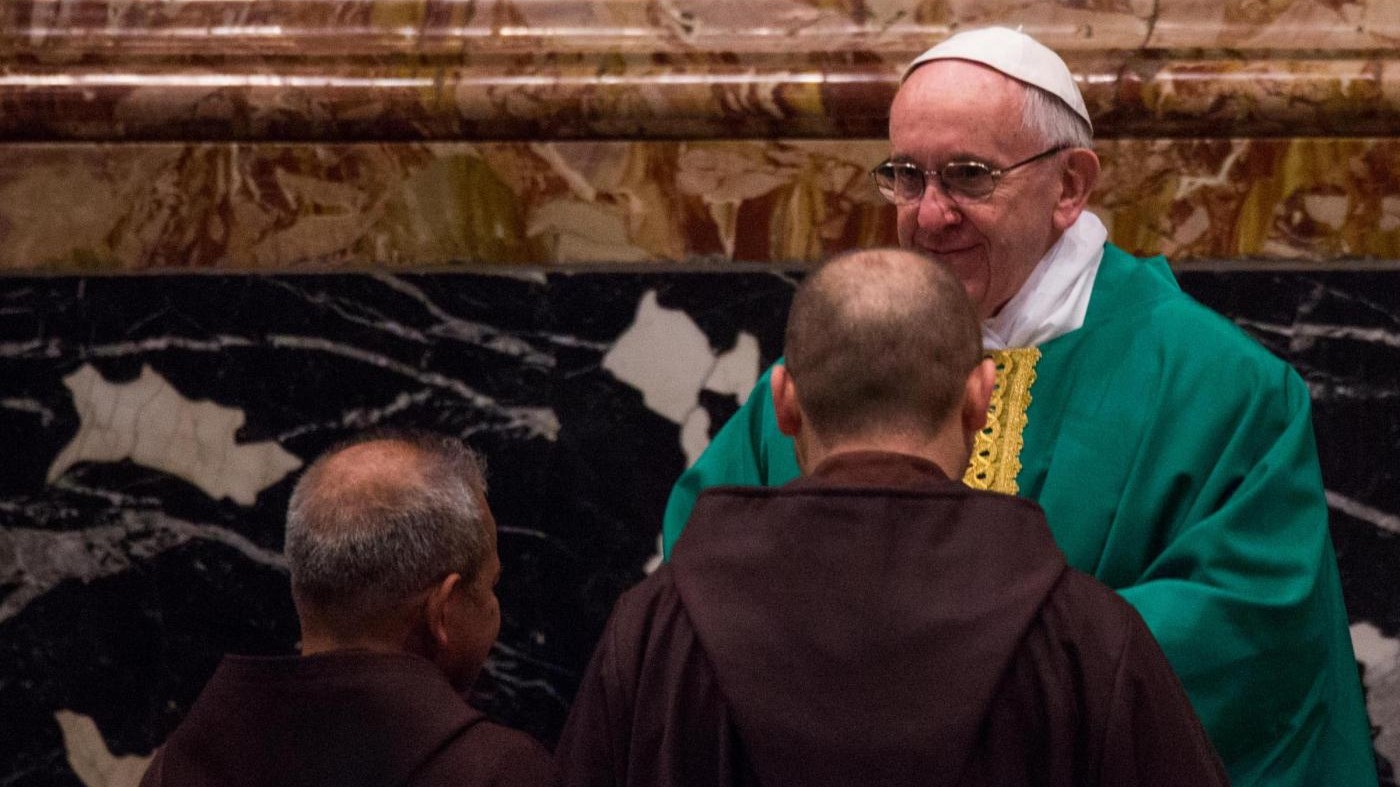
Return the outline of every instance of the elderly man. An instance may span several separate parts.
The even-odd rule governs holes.
[[[803,477],[779,488],[714,488],[702,494],[673,560],[620,600],[579,691],[557,753],[570,785],[940,785],[1224,785],[1225,774],[1169,665],[1136,611],[1105,587],[1066,565],[1037,505],[958,484],[976,432],[983,427],[995,377],[992,361],[983,360],[974,308],[951,272],[914,252],[891,250],[847,254],[821,268],[801,286],[792,304],[786,339],[787,363],[770,377],[775,420],[793,438]]]
[[[1019,32],[995,28],[958,34],[920,56],[910,65],[890,111],[891,158],[871,173],[882,194],[895,203],[900,243],[949,264],[979,307],[984,341],[998,364],[998,387],[964,480],[975,487],[1015,493],[1040,503],[1069,562],[1113,587],[1141,613],[1176,670],[1237,785],[1376,784],[1376,776],[1318,470],[1307,388],[1297,374],[1229,323],[1181,293],[1164,259],[1136,259],[1106,241],[1106,229],[1084,206],[1099,174],[1088,112],[1065,64],[1053,52]],[[700,490],[716,484],[782,484],[798,475],[797,457],[772,415],[767,375],[673,491],[663,527],[668,554]]]
[[[475,457],[457,440],[412,433],[375,433],[336,447],[312,464],[295,487],[289,510],[285,543],[294,599],[302,626],[301,656],[272,658],[226,657],[185,719],[157,755],[141,784],[189,787],[284,785],[542,785],[558,783],[548,752],[527,736],[488,722],[461,698],[483,665],[499,630],[499,606],[493,590],[500,572],[494,520],[485,500],[483,474]]]

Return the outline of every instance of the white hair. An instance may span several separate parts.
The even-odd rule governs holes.
[[[469,582],[482,570],[493,547],[483,504],[485,485],[480,459],[458,440],[419,433],[382,432],[362,437],[333,448],[313,463],[296,485],[289,505],[284,549],[288,560],[295,595],[318,611],[346,623],[372,617],[411,597],[442,577],[457,571]],[[350,447],[380,441],[401,443],[414,450],[418,470],[354,485],[340,484],[335,476],[327,477],[327,460]]]
[[[1025,87],[1022,114],[1023,128],[1038,135],[1045,147],[1065,146],[1088,148],[1092,147],[1092,133],[1088,124],[1062,100],[1048,91],[1022,82]]]

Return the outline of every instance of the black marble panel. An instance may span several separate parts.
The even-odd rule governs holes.
[[[670,484],[684,467],[679,424],[645,406],[643,393],[603,368],[604,356],[632,325],[644,293],[654,292],[656,308],[688,318],[718,354],[733,346],[740,328],[762,337],[753,372],[775,359],[792,282],[780,274],[749,275],[345,276],[191,276],[0,279],[0,658],[0,784],[77,784],[54,714],[67,710],[93,719],[111,756],[148,754],[176,724],[224,652],[290,653],[298,635],[280,555],[282,518],[296,467],[259,477],[273,461],[227,459],[259,444],[279,447],[284,465],[305,463],[335,440],[370,425],[410,425],[463,435],[487,457],[491,504],[501,526],[503,632],[474,700],[498,718],[551,740],[614,599],[638,579],[657,547],[657,528]],[[207,461],[180,459],[181,445],[205,451]],[[230,476],[243,478],[241,493],[218,485]],[[161,445],[140,447],[137,440],[153,436]]]
[[[727,356],[750,378],[777,356],[793,277],[778,272],[665,274],[200,276],[0,278],[0,785],[83,784],[66,753],[81,744],[59,719],[75,713],[95,723],[104,757],[146,756],[178,721],[224,652],[289,652],[298,636],[280,555],[282,515],[298,468],[332,442],[369,425],[413,425],[463,435],[489,459],[490,501],[501,525],[503,633],[474,700],[495,716],[550,741],[556,735],[578,678],[615,597],[639,577],[656,552],[659,519],[670,484],[686,463],[683,427],[696,412],[710,434],[739,403],[733,387],[707,380],[708,369]],[[1315,421],[1347,597],[1354,620],[1374,629],[1363,659],[1381,751],[1400,755],[1400,601],[1393,579],[1400,566],[1400,272],[1190,273],[1181,276],[1185,289],[1238,322],[1303,373],[1315,395]],[[657,357],[656,372],[637,376],[635,358]],[[616,357],[625,344],[634,361],[628,374]]]

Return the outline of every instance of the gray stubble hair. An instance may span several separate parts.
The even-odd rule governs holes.
[[[386,432],[369,433],[332,448],[315,461],[296,484],[288,509],[285,548],[296,598],[328,616],[348,622],[372,616],[402,602],[454,571],[470,583],[482,569],[495,543],[486,526],[484,469],[478,456],[458,440],[419,432]],[[343,484],[326,474],[329,460],[348,448],[382,440],[405,445],[415,454],[417,472],[358,485]]]

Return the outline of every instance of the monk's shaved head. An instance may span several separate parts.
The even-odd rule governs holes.
[[[966,379],[981,357],[980,330],[975,310],[960,282],[943,266],[913,251],[879,249],[849,253],[833,258],[802,283],[790,308],[785,341],[785,364],[797,390],[797,399],[813,431],[827,441],[897,434],[921,436],[934,435],[960,404]]]
[[[377,432],[335,446],[310,466],[296,485],[289,507],[285,548],[298,607],[333,629],[348,629],[380,615],[449,573],[458,572],[471,581],[495,550],[495,535],[485,507],[483,474],[479,460],[460,440],[414,432]]]

